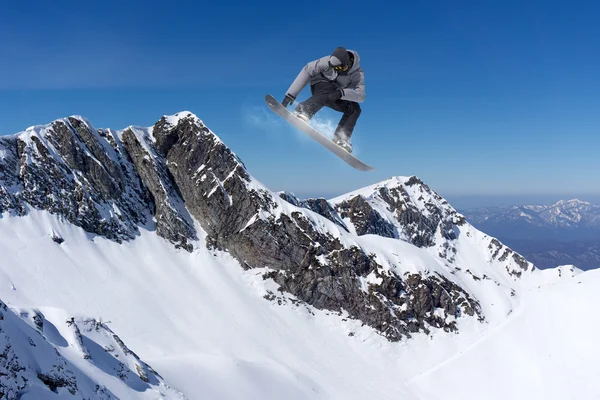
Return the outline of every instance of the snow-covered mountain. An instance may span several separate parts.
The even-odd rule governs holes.
[[[0,374],[0,392],[11,398],[93,397],[97,394],[122,398],[358,398],[559,398],[576,385],[586,397],[600,394],[600,386],[594,384],[592,363],[600,352],[586,329],[600,326],[587,300],[599,285],[597,274],[566,267],[541,272],[504,244],[474,228],[447,202],[416,177],[396,177],[334,199],[298,199],[288,193],[273,193],[252,176],[235,154],[193,114],[184,112],[162,118],[153,127],[129,127],[122,130],[96,129],[84,117],[68,117],[0,139],[0,299],[4,300],[0,368],[16,368],[17,374]],[[572,301],[580,305],[567,316],[562,315]],[[538,327],[548,340],[539,345]],[[61,365],[59,379],[50,365]],[[499,377],[510,385],[495,384]],[[577,324],[580,330],[562,329]],[[481,392],[495,386],[495,393]],[[469,384],[455,384],[468,378]]]
[[[600,267],[600,207],[577,199],[566,201],[560,201],[552,205],[532,205],[468,209],[462,211],[468,221],[476,227],[501,240],[523,255],[530,261],[540,268],[551,268],[558,265],[571,264],[585,270]]]
[[[576,199],[566,201],[562,200],[550,205],[520,205],[497,207],[485,207],[469,209],[463,211],[471,223],[483,229],[492,229],[497,232],[516,235],[523,239],[531,239],[533,234],[560,240],[561,236],[570,239],[591,239],[600,238],[600,206]]]

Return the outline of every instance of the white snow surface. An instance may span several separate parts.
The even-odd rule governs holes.
[[[339,315],[289,303],[282,305],[263,299],[268,290],[276,292],[276,284],[262,279],[258,270],[245,271],[227,253],[212,253],[200,246],[192,254],[177,249],[153,233],[145,230],[137,240],[120,244],[89,234],[45,212],[32,210],[26,217],[0,217],[0,298],[13,309],[59,310],[45,316],[58,326],[69,316],[102,320],[170,385],[190,399],[304,399],[363,398],[420,400],[451,399],[575,399],[600,397],[600,386],[594,372],[600,349],[593,333],[600,329],[600,319],[592,299],[600,284],[600,271],[581,272],[569,267],[532,275],[519,290],[520,300],[509,315],[495,318],[483,325],[472,319],[459,320],[460,335],[438,332],[391,344],[368,327]],[[433,256],[405,242],[370,235],[365,241],[387,252],[394,252],[407,260],[407,268],[442,268]],[[89,368],[89,376],[118,396],[124,389],[117,380],[110,380],[100,369]],[[60,353],[74,364],[81,364],[81,354],[68,347]],[[488,312],[495,307],[482,290],[477,297]],[[124,398],[151,398],[148,393],[129,390]],[[60,246],[49,238],[56,231],[66,240]]]

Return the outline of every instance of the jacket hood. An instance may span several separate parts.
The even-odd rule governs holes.
[[[329,61],[331,66],[344,65],[349,65],[350,63],[350,57],[346,49],[342,47],[337,47],[332,53]]]
[[[358,53],[356,51],[352,50],[346,50],[354,55],[354,62],[352,66],[346,73],[348,74],[353,72],[360,68],[360,57]]]

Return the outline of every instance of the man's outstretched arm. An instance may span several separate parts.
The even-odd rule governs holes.
[[[286,96],[291,96],[295,99],[305,86],[309,83],[311,78],[317,74],[325,71],[330,66],[328,65],[329,55],[320,59],[310,62],[304,66],[292,84],[286,92]]]

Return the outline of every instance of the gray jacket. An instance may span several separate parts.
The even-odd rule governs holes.
[[[301,71],[288,90],[287,93],[295,98],[308,83],[312,85],[322,81],[327,81],[334,82],[338,87],[342,89],[343,95],[341,99],[360,103],[365,100],[365,93],[364,72],[360,66],[360,59],[358,53],[353,50],[347,50],[354,54],[354,64],[347,73],[339,74],[329,66],[329,60],[330,56],[326,56],[314,61],[308,63]]]

